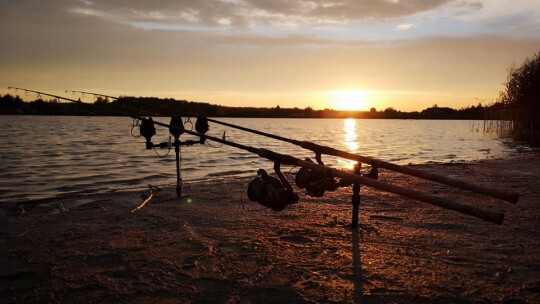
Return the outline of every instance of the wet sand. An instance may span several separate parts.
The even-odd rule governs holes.
[[[519,192],[522,197],[517,205],[381,170],[381,180],[505,213],[505,223],[499,226],[465,215],[394,195],[363,187],[359,231],[351,231],[351,188],[344,188],[320,198],[301,197],[301,202],[279,213],[263,209],[244,198],[245,212],[240,199],[248,179],[228,179],[184,185],[184,192],[190,199],[175,199],[171,188],[158,192],[149,205],[134,214],[130,211],[140,204],[147,190],[93,195],[36,202],[5,204],[0,208],[0,302],[125,303],[375,303],[540,303],[540,155],[528,155],[504,160],[488,160],[465,163],[414,166],[421,169],[448,175],[488,186]]]

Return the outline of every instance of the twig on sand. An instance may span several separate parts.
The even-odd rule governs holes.
[[[143,208],[150,202],[154,195],[153,191],[155,190],[157,191],[161,191],[162,189],[156,186],[154,186],[150,184],[148,184],[148,187],[150,192],[150,196],[146,199],[137,207],[131,211],[133,213]]]
[[[20,211],[21,209],[20,215],[24,215],[26,212],[26,211],[23,204],[20,204],[19,207]]]
[[[57,208],[63,213],[65,213],[69,211],[69,210],[65,208],[61,202],[58,202],[57,204]]]

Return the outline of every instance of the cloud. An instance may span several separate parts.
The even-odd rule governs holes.
[[[338,24],[369,20],[383,20],[389,18],[398,18],[435,9],[445,4],[455,2],[455,0],[413,0],[401,1],[379,0],[228,0],[185,0],[181,1],[171,0],[141,0],[137,1],[123,0],[73,0],[41,1],[21,0],[5,2],[0,5],[5,10],[17,8],[21,11],[28,10],[40,10],[51,13],[67,12],[80,15],[101,17],[111,21],[130,23],[145,22],[179,24],[187,24],[203,26],[219,26],[225,23],[233,27],[273,26],[278,27],[298,27],[330,24]]]
[[[409,79],[424,84],[434,91],[452,86],[452,82],[470,83],[470,87],[456,88],[473,91],[481,78],[486,83],[500,84],[510,63],[538,50],[540,36],[538,10],[527,0],[524,8],[507,4],[498,10],[496,0],[476,1],[354,1],[336,0],[330,1],[190,0],[179,1],[75,0],[35,1],[28,0],[0,1],[0,29],[0,64],[3,72],[0,76],[0,86],[30,84],[79,88],[113,86],[124,90],[171,91],[176,89],[248,91],[252,90],[294,91],[294,86],[307,91],[342,85],[363,83],[368,87],[382,87],[381,82],[400,89],[421,90],[403,81]],[[459,79],[464,75],[474,75],[464,81]]]
[[[415,28],[415,25],[411,23],[403,23],[405,24],[400,24],[395,27],[395,30],[402,31],[411,29]]]
[[[16,25],[18,18],[25,20],[28,15],[37,20],[43,19],[47,26],[57,25],[63,27],[68,19],[70,27],[87,24],[89,18],[112,26],[120,24],[147,30],[204,31],[228,32],[232,35],[239,31],[260,33],[264,36],[315,35],[320,38],[327,34],[334,38],[355,36],[357,40],[375,39],[382,40],[393,39],[397,31],[403,32],[396,39],[431,36],[434,31],[440,31],[440,35],[495,34],[501,30],[513,35],[528,36],[540,31],[537,21],[540,17],[540,10],[533,5],[536,0],[525,0],[519,5],[512,5],[512,1],[496,0],[312,0],[149,0],[58,0],[52,1],[20,0],[0,2],[0,10]],[[418,31],[407,31],[413,28]],[[402,35],[406,32],[411,35]]]
[[[197,22],[207,24],[216,24],[218,20],[225,18],[236,20],[238,24],[270,24],[274,18],[288,19],[299,22],[314,23],[326,22],[330,23],[371,19],[400,17],[434,9],[453,0],[417,0],[399,1],[377,0],[314,0],[310,1],[302,0],[293,1],[287,0],[255,0],[233,1],[221,1],[217,0],[157,1],[148,0],[144,1],[108,0],[96,0],[93,6],[109,11],[114,12],[120,16],[128,19],[141,21],[141,19],[152,20],[173,20],[181,23],[186,21],[182,16],[186,13],[199,15]]]

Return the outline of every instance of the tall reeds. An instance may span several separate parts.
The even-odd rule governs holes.
[[[506,133],[514,135],[522,139],[529,136],[536,142],[540,137],[540,51],[531,57],[526,59],[520,66],[511,68],[508,75],[505,90],[501,92],[497,101],[487,109],[484,131],[491,132]]]

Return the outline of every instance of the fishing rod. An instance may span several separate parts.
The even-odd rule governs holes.
[[[279,178],[280,185],[276,179],[266,180],[268,176],[262,168],[258,173],[259,177],[253,181],[247,195],[254,200],[277,211],[282,210],[287,205],[295,203],[299,200],[289,193],[292,189],[280,171],[280,165],[282,164],[301,167],[320,175],[338,177],[355,184],[361,184],[384,191],[400,195],[434,205],[476,217],[492,223],[502,224],[504,217],[503,213],[487,210],[431,195],[415,190],[402,187],[384,182],[368,177],[318,164],[311,161],[301,159],[288,155],[282,154],[266,149],[249,146],[207,135],[203,135],[206,139],[214,141],[252,153],[274,162],[274,169]],[[279,190],[276,195],[277,199],[265,197],[265,187],[277,188]],[[164,127],[176,128],[170,125],[153,120],[154,124]],[[198,132],[182,129],[185,133],[196,136],[202,136]],[[146,119],[141,117],[134,117],[138,119]]]
[[[171,117],[171,123],[168,125],[170,133],[174,136],[174,142],[166,142],[154,145],[149,139],[156,134],[153,124],[152,118],[147,119],[143,117],[137,116],[127,112],[108,108],[93,104],[92,106],[103,110],[104,109],[113,112],[122,116],[127,116],[141,121],[140,130],[141,135],[146,138],[146,149],[165,148],[170,148],[174,144],[175,151],[176,171],[177,179],[176,192],[178,197],[180,197],[182,192],[182,181],[180,167],[180,146],[191,146],[197,144],[197,143],[204,144],[205,140],[204,137],[199,134],[200,140],[196,141],[192,140],[182,141],[179,138],[184,131],[184,127],[180,116]],[[8,87],[8,89],[12,89],[21,90],[38,94],[82,104],[82,102],[74,99],[39,91],[24,88],[12,87]],[[198,121],[195,126],[197,131],[200,133],[206,133],[208,130],[207,122],[204,126],[204,120]]]
[[[114,112],[119,115],[124,116],[130,116],[130,114],[126,112],[114,109],[102,107],[94,104],[87,104],[82,102],[82,101],[56,95],[39,91],[23,88],[15,87],[11,87],[11,86],[7,89],[12,89],[19,90],[27,92],[35,93],[39,96],[43,95],[72,102],[73,103],[81,105],[87,105],[92,106],[99,109],[104,110],[111,112]],[[96,113],[91,112],[95,115]],[[86,111],[89,112],[91,111]]]
[[[324,165],[321,159],[321,154],[339,157],[358,162],[371,165],[372,169],[370,174],[375,177],[378,173],[377,168],[381,168],[448,185],[497,198],[514,204],[518,202],[519,198],[519,193],[505,191],[500,189],[496,189],[475,184],[462,180],[454,178],[399,165],[370,157],[352,153],[307,141],[301,141],[257,130],[225,122],[210,118],[206,118],[208,122],[212,122],[218,124],[274,139],[290,143],[315,152],[315,158],[320,165]],[[119,97],[81,91],[74,91],[66,90],[66,92],[74,92],[88,94],[105,97],[118,100]],[[180,113],[178,114],[192,117],[198,116],[187,113]]]
[[[135,119],[141,120],[140,133],[146,140],[146,149],[155,145],[150,141],[155,133],[155,125],[169,128],[171,134],[178,133],[178,137],[184,133],[200,137],[200,142],[210,140],[249,152],[274,162],[274,169],[278,177],[277,179],[269,176],[264,170],[260,169],[257,177],[249,184],[248,193],[249,199],[277,211],[283,210],[288,205],[298,203],[298,196],[293,192],[292,188],[280,170],[281,164],[301,167],[316,175],[328,177],[337,177],[354,184],[353,205],[355,201],[355,194],[358,198],[360,184],[384,191],[396,194],[479,218],[492,223],[502,224],[504,217],[503,213],[487,210],[431,195],[415,190],[391,184],[358,174],[358,169],[353,173],[347,172],[288,155],[282,154],[266,149],[249,146],[204,134],[209,128],[200,128],[195,131],[188,130],[181,126],[174,124],[167,124],[147,118],[135,115],[127,115]],[[73,101],[73,99],[36,91],[31,91],[65,100]],[[353,225],[358,222],[358,214],[353,212]],[[205,126],[204,121],[198,125]]]
[[[66,93],[70,92],[75,93],[79,93],[85,95],[92,95],[96,97],[104,97],[117,100],[119,97],[112,96],[108,95],[95,93],[82,91],[72,90],[65,90]]]
[[[94,115],[94,116],[99,114],[85,109],[80,109],[77,107],[67,103],[63,103],[63,105],[66,105],[74,110],[91,116]],[[37,94],[37,98],[41,98],[42,92],[35,91],[16,87],[8,87],[8,90],[13,89],[17,91],[20,90],[25,91],[25,93],[29,93],[30,92],[35,93]],[[57,99],[65,99],[63,98],[55,95],[43,94],[44,95],[56,98]],[[81,104],[82,102],[74,100],[68,100],[76,104]]]

